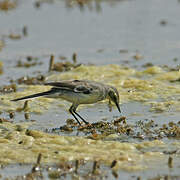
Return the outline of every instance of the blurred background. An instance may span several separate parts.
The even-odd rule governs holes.
[[[0,58],[4,63],[8,62],[8,66],[12,66],[13,61],[17,58],[29,55],[38,56],[40,57],[52,54],[58,57],[63,56],[69,58],[75,51],[78,55],[78,61],[82,63],[108,64],[113,63],[119,64],[128,63],[139,66],[149,62],[160,65],[164,64],[169,65],[177,65],[179,62],[180,34],[179,36],[180,23],[179,19],[180,13],[180,2],[177,0],[151,0],[147,1],[141,0],[43,0],[31,1],[16,0],[12,1],[6,0],[7,4],[3,6],[3,0],[1,0],[0,9],[0,36],[1,44]],[[144,61],[137,61],[133,58],[138,53]],[[43,61],[47,60],[43,57]]]

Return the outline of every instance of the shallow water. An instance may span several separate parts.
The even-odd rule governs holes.
[[[54,1],[54,3],[43,3],[39,8],[35,8],[33,1],[19,1],[17,8],[11,10],[7,12],[0,11],[0,39],[4,40],[5,45],[0,52],[0,59],[3,63],[3,69],[4,73],[0,76],[1,80],[0,85],[5,85],[9,84],[10,79],[16,79],[26,75],[35,76],[42,74],[48,76],[55,73],[48,73],[49,57],[51,54],[55,55],[55,62],[60,61],[58,56],[64,56],[71,61],[73,52],[77,52],[77,59],[78,63],[99,65],[110,64],[121,64],[138,69],[143,69],[142,65],[149,63],[162,66],[167,65],[174,68],[179,65],[180,59],[179,53],[180,43],[180,38],[179,34],[180,24],[179,20],[180,12],[180,5],[179,1],[175,0],[170,1],[166,0],[152,0],[148,1],[138,0],[129,0],[125,1],[115,1],[109,2],[103,1],[99,3],[93,2],[83,8],[74,3],[71,8],[63,1]],[[160,126],[172,121],[176,123],[179,121],[179,112],[171,108],[162,113],[154,112],[150,112],[150,105],[146,106],[139,102],[128,102],[121,104],[123,115],[127,117],[127,123],[134,124],[138,121],[154,120]],[[16,113],[13,122],[26,122],[32,120],[36,122],[30,128],[51,132],[51,129],[60,127],[65,124],[66,119],[72,116],[66,112],[70,105],[68,103],[64,108],[58,106],[59,102],[55,102],[49,109],[41,114],[30,113],[30,120],[25,120],[24,113]],[[111,113],[105,104],[96,104],[94,106],[80,109],[81,115],[87,119],[91,123],[106,119],[110,122],[117,118],[120,115],[114,107]],[[174,160],[176,164],[173,169],[168,170],[167,165],[152,169],[145,172],[140,171],[133,174],[127,173],[123,171],[118,171],[122,175],[124,180],[139,176],[144,177],[152,177],[151,172],[155,175],[163,174],[180,175],[178,170],[179,162],[178,164],[179,155]],[[20,171],[25,173],[31,170],[29,164],[24,170],[15,165],[1,171],[3,178],[8,171],[8,177],[13,176],[22,175]],[[38,58],[37,62],[43,63],[29,68],[19,68],[15,67],[19,59],[26,63],[26,56],[32,56]],[[143,140],[136,139],[129,137],[121,136],[115,140],[122,142],[138,142]],[[83,132],[78,133],[75,129],[73,132],[56,132],[55,134],[74,136],[85,136]],[[11,33],[21,35],[21,39],[14,40],[5,37]],[[28,32],[27,37],[22,35],[22,30],[23,26],[27,26]],[[163,138],[164,142],[171,143],[175,141],[173,138]],[[1,117],[9,119],[8,113],[3,111]],[[139,59],[134,58],[135,55],[140,55]]]

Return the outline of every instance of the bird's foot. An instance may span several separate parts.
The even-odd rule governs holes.
[[[80,126],[79,126],[78,130],[82,130],[92,128],[92,124],[88,123],[89,124],[84,124]]]

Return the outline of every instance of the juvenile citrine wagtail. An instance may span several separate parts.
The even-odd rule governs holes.
[[[80,125],[82,125],[81,124],[77,117],[79,117],[84,123],[88,124],[89,123],[76,112],[78,105],[83,104],[91,104],[105,99],[109,99],[110,104],[112,100],[113,101],[117,107],[118,111],[121,113],[120,107],[119,104],[119,96],[118,92],[116,88],[112,86],[103,84],[98,82],[86,80],[66,80],[68,81],[54,82],[46,83],[43,85],[54,86],[48,91],[31,95],[19,98],[12,100],[13,101],[25,100],[26,99],[42,96],[49,98],[59,98],[63,99],[72,103],[71,107],[70,107],[69,111]]]

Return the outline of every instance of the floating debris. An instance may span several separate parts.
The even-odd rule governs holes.
[[[5,93],[9,93],[16,92],[17,88],[16,84],[10,84],[12,85],[7,85],[0,88],[0,92]]]
[[[124,123],[122,124],[126,124],[126,118],[127,117],[123,116],[122,117],[115,119],[113,123],[115,124],[113,125],[117,125],[122,122]]]
[[[69,62],[65,62],[61,63],[63,62],[58,62],[54,64],[53,70],[56,71],[60,72],[69,71],[72,69],[76,67],[77,66],[73,66],[75,65]]]
[[[0,10],[8,11],[9,10],[16,8],[17,4],[17,0],[4,0],[0,2]]]
[[[27,62],[23,62],[22,60],[18,60],[16,67],[22,68],[21,67],[27,68],[31,68],[30,67],[38,65],[42,65],[42,62],[38,62],[37,59],[37,58],[31,56],[27,56],[26,58]],[[32,61],[33,60],[33,62],[29,62]]]
[[[18,40],[22,38],[20,34],[11,33],[11,35],[10,33],[8,37],[13,40]]]
[[[147,63],[143,65],[141,66],[145,68],[149,67],[153,67],[154,65],[153,64],[149,62],[150,63]]]
[[[158,126],[153,120],[140,121],[137,121],[135,125],[127,123],[120,123],[123,121],[117,121],[116,123],[116,119],[110,123],[110,122],[99,121],[99,122],[81,126],[79,127],[77,123],[73,123],[75,122],[70,120],[72,119],[69,120],[68,120],[66,125],[60,127],[60,128],[53,130],[49,133],[56,133],[63,132],[72,133],[76,131],[83,133],[85,135],[90,135],[86,138],[97,140],[101,139],[102,140],[106,139],[111,137],[113,140],[118,139],[118,136],[110,136],[113,135],[118,134],[128,136],[126,137],[135,139],[144,140],[152,140],[161,139],[165,137],[170,138],[177,138],[177,140],[180,136],[180,130],[179,123],[169,123],[167,127],[167,125]]]
[[[143,59],[143,56],[139,53],[135,53],[137,54],[132,57],[136,60],[140,60]]]
[[[61,55],[60,57],[59,55],[59,59],[62,60],[67,60],[67,57]]]
[[[61,129],[59,130],[63,131],[72,132],[73,130],[74,129],[65,125],[59,128]]]
[[[46,78],[46,77],[42,75],[37,75],[39,76],[35,77],[24,76],[18,79],[17,78],[17,83],[20,84],[32,85],[43,84],[45,82]]]
[[[76,56],[77,56],[75,52],[72,57],[73,61],[73,63],[69,62],[70,61],[63,62],[59,62],[55,63],[54,57],[52,54],[49,62],[49,72],[51,71],[55,71],[62,72],[69,71],[76,68],[80,66],[82,64],[76,64],[77,60],[76,61]]]

